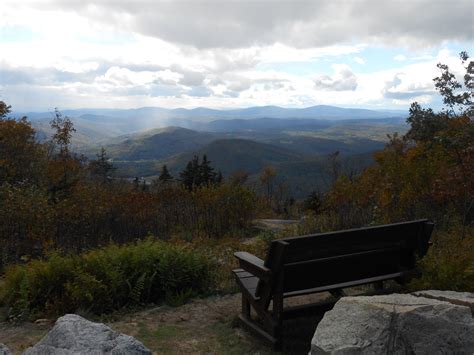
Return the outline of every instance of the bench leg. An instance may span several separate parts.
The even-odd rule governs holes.
[[[250,319],[251,317],[251,308],[250,303],[244,295],[242,293],[242,316],[247,319]]]
[[[273,345],[273,350],[281,350],[282,344],[282,331],[283,309],[283,294],[278,294],[273,296],[273,319],[272,334],[276,341]]]
[[[259,316],[259,312],[261,314],[257,309],[257,317],[260,321],[252,319],[251,314],[251,309],[252,305],[248,298],[247,299],[242,292],[242,312],[239,318],[243,325],[248,329],[256,333],[264,338],[275,348],[275,344],[278,343],[278,339],[274,337],[272,330],[273,320],[271,317],[263,317]]]
[[[271,344],[274,349],[275,349],[275,344],[279,343],[278,342],[278,341],[273,335],[266,331],[266,329],[262,328],[260,324],[259,324],[255,321],[254,320],[245,318],[243,315],[240,315],[239,318],[242,323],[245,327],[251,331],[252,331],[261,336]]]

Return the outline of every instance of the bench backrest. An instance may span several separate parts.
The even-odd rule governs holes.
[[[283,292],[288,292],[319,287],[391,274],[415,268],[416,255],[421,257],[426,254],[430,237],[434,225],[426,220],[415,221],[317,234],[279,239],[272,242],[266,259],[265,264],[277,278],[273,280],[271,285],[260,282],[257,289],[257,294],[262,293],[265,288],[271,287],[275,288],[279,278],[283,281]]]

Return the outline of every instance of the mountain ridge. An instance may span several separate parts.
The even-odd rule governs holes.
[[[67,109],[60,111],[65,115],[79,117],[83,115],[108,117],[129,118],[136,118],[142,115],[147,115],[156,119],[162,120],[169,119],[200,119],[261,118],[265,117],[272,118],[308,118],[331,119],[358,118],[382,118],[406,116],[407,112],[395,110],[376,110],[361,108],[349,108],[327,105],[315,105],[303,108],[288,108],[276,106],[255,106],[244,108],[218,109],[203,107],[198,107],[190,109],[186,108],[180,108],[170,109],[158,107],[146,107],[127,109],[94,108],[78,109]],[[23,112],[19,111],[12,114],[20,117],[24,115],[33,120],[41,118],[52,118],[52,112]]]

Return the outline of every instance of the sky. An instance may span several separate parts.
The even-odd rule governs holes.
[[[474,0],[287,0],[281,1],[263,0],[109,1],[65,0],[38,1],[0,0],[0,99],[11,105],[15,111],[29,111],[82,108],[194,107],[231,108],[271,105],[286,107],[306,107],[320,104],[377,109],[408,109],[411,102],[417,101],[423,105],[438,108],[441,102],[431,80],[440,74],[435,64],[443,62],[461,79],[464,70],[457,55],[464,49],[474,56]]]

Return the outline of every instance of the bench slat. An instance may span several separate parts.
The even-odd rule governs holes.
[[[371,227],[341,231],[297,237],[292,237],[281,239],[289,244],[285,256],[285,262],[293,262],[334,256],[390,247],[396,245],[402,244],[406,247],[417,249],[419,240],[417,236],[421,235],[425,227],[425,220],[411,222],[401,223],[376,227]]]
[[[234,269],[233,272],[236,276],[240,278],[254,277],[256,276],[242,269]]]
[[[256,277],[250,277],[246,278],[241,278],[240,280],[243,286],[247,289],[256,289],[259,279]]]
[[[403,255],[401,249],[385,249],[383,250],[351,254],[337,257],[320,259],[296,263],[284,264],[282,277],[283,279],[283,292],[287,292],[305,289],[323,287],[323,286],[354,281],[400,272],[412,268],[409,264],[404,265]]]
[[[392,246],[394,247],[380,248],[382,249],[369,250],[356,253],[346,254],[323,258],[307,260],[293,262],[285,264],[285,267],[289,267],[303,265],[309,265],[317,263],[321,263],[333,261],[341,260],[357,256],[368,256],[374,254],[396,251],[400,250],[400,246]]]
[[[391,274],[368,278],[355,281],[347,282],[319,287],[302,290],[297,291],[293,291],[284,293],[284,298],[299,296],[316,293],[329,291],[337,289],[359,286],[367,284],[374,283],[380,281],[392,280],[404,276],[405,272],[398,272]]]
[[[270,279],[271,274],[271,270],[264,265],[264,261],[257,257],[249,253],[245,252],[237,252],[233,254],[239,261],[240,267],[246,271],[247,271],[261,279],[266,281]]]

